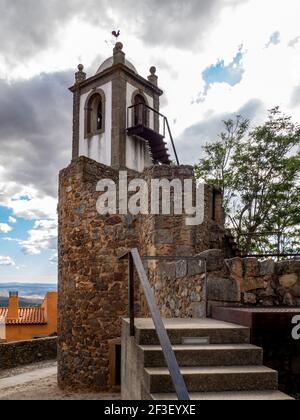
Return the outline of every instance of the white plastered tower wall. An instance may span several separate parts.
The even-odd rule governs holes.
[[[88,92],[81,95],[80,100],[80,131],[79,152],[79,156],[85,156],[100,163],[111,166],[112,162],[111,154],[112,148],[111,136],[112,126],[112,82],[107,83],[98,87],[102,89],[105,96],[105,117],[104,132],[102,133],[93,135],[85,139],[85,126],[86,110],[87,100],[93,92],[94,88]]]
[[[143,140],[136,137],[132,137],[127,135],[126,138],[126,166],[127,168],[141,172],[146,168],[151,166],[153,163],[147,143]],[[127,82],[126,89],[126,109],[129,109],[133,104],[133,99],[136,93],[140,95],[141,91],[137,91],[136,87],[131,84],[132,83]],[[144,92],[142,92],[147,101],[148,106],[154,109],[154,98]],[[154,115],[151,112],[150,116],[149,127],[154,130]]]

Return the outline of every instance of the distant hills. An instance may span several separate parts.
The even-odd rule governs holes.
[[[19,296],[20,298],[19,302],[22,307],[39,305],[43,300],[47,292],[52,291],[57,291],[57,285],[49,283],[50,284],[40,283],[0,283],[0,307],[6,307],[8,304],[8,300],[9,292],[19,292]]]
[[[41,305],[42,301],[42,299],[20,298],[19,301],[19,307],[32,307]],[[8,298],[2,297],[0,297],[0,307],[8,307]]]

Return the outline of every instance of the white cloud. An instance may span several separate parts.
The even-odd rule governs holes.
[[[0,233],[7,233],[11,231],[12,231],[11,225],[10,227],[9,225],[4,223],[0,223]]]
[[[245,3],[249,0],[203,0],[199,1],[191,0],[139,0],[137,8],[137,0],[88,0],[84,2],[80,0],[66,0],[62,2],[58,0],[46,1],[26,0],[26,4],[17,0],[0,0],[0,6],[3,13],[2,24],[0,28],[0,48],[3,53],[3,70],[10,76],[27,77],[33,70],[36,74],[46,69],[50,71],[65,68],[75,63],[79,56],[90,63],[99,52],[99,48],[105,49],[105,40],[110,39],[110,33],[113,28],[121,27],[123,40],[127,42],[132,39],[139,39],[147,48],[176,46],[185,49],[204,49],[207,33],[211,32],[219,21],[219,16],[224,8],[231,10],[240,5]]]
[[[27,220],[46,219],[56,219],[56,214],[57,202],[56,198],[46,194],[34,187],[29,187],[13,182],[0,182],[0,205],[11,209],[13,213],[12,219],[17,220],[14,218],[22,218]],[[4,175],[0,168],[0,180]],[[10,223],[14,223],[13,221],[9,221]]]
[[[57,246],[57,224],[56,220],[40,220],[36,221],[33,227],[28,233],[28,239],[26,240],[19,241],[23,252],[27,255],[38,255],[42,252],[48,250],[56,250]]]
[[[147,76],[149,66],[158,63],[159,84],[166,92],[162,110],[173,123],[172,130],[175,137],[180,136],[188,127],[205,122],[207,113],[214,115],[233,113],[252,100],[258,100],[264,104],[265,110],[279,104],[296,118],[300,118],[300,106],[289,107],[294,88],[299,85],[300,63],[300,50],[298,17],[300,13],[300,2],[293,0],[251,0],[169,1],[148,0],[140,1],[136,15],[131,13],[133,0],[109,2],[105,0],[91,0],[85,3],[66,1],[62,7],[58,1],[43,6],[39,4],[29,16],[32,21],[37,23],[31,32],[27,30],[28,18],[17,32],[15,28],[23,17],[22,7],[12,6],[12,0],[0,0],[3,4],[3,10],[10,10],[12,24],[6,22],[4,31],[13,26],[10,43],[17,46],[15,54],[23,54],[28,51],[28,60],[19,60],[14,69],[14,79],[22,78],[23,82],[4,90],[3,97],[8,98],[11,116],[16,110],[18,130],[10,121],[9,137],[2,136],[7,153],[0,160],[0,164],[6,168],[4,175],[6,180],[14,179],[24,185],[21,178],[25,173],[27,185],[34,186],[47,203],[48,196],[55,196],[57,171],[69,162],[71,154],[71,142],[67,141],[71,132],[71,97],[67,92],[68,82],[73,80],[73,74],[68,70],[65,75],[60,74],[29,78],[41,72],[65,71],[82,60],[86,67],[100,65],[101,60],[112,54],[104,41],[110,37],[110,30],[122,24],[121,28],[124,51],[143,76]],[[241,45],[243,45],[243,80],[234,87],[224,83],[215,83],[203,104],[191,104],[205,85],[201,75],[205,69],[223,59],[225,67],[229,65]],[[49,217],[40,201],[32,212],[27,203],[21,202],[15,205],[17,211],[29,218],[45,218]],[[17,37],[22,34],[27,48],[21,48]],[[53,36],[43,30],[46,26],[52,28]],[[100,19],[96,13],[101,9],[105,15]],[[6,48],[7,37],[1,41]],[[15,159],[16,146],[20,155]],[[260,119],[265,118],[265,112],[261,112]],[[153,25],[161,29],[154,32]],[[157,6],[161,12],[157,17]],[[96,38],[100,42],[89,42]],[[271,40],[269,48],[264,47]]]
[[[9,218],[9,223],[11,224],[15,224],[17,221],[17,219],[11,216]]]
[[[0,256],[0,266],[15,266],[15,262],[13,261],[11,257],[5,256]]]
[[[53,256],[49,258],[50,263],[56,265],[58,262],[58,253],[56,252]]]
[[[298,44],[300,40],[300,36],[298,36],[294,38],[289,41],[288,46],[292,48],[293,48]]]
[[[266,118],[267,110],[278,105],[295,120],[300,120],[300,44],[298,40],[299,32],[298,17],[300,13],[300,2],[288,0],[285,7],[281,1],[269,1],[252,0],[233,10],[223,10],[220,22],[206,38],[206,50],[194,56],[185,50],[179,61],[175,56],[168,62],[173,62],[179,74],[175,90],[172,86],[175,80],[165,80],[168,99],[168,105],[164,111],[171,119],[177,119],[177,124],[172,127],[179,150],[181,161],[192,163],[199,159],[201,152],[201,145],[207,134],[215,132],[224,115],[235,114],[243,110],[247,104],[256,102],[260,104],[257,112],[251,115],[253,124],[259,124]],[[228,66],[236,52],[239,45],[243,45],[243,57],[241,63],[243,70],[243,76],[240,82],[233,87],[226,83],[214,83],[202,103],[195,103],[197,96],[204,88],[204,82],[201,78],[202,71],[220,60],[224,60],[224,66]],[[194,132],[193,137],[184,138],[188,133],[189,126]],[[267,49],[265,47],[270,38],[274,40]],[[293,48],[289,48],[292,40]],[[255,30],[252,29],[255,20]],[[197,132],[193,129],[198,128]]]

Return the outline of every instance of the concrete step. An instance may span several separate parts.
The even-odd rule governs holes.
[[[291,401],[295,399],[281,392],[277,391],[262,391],[256,392],[250,391],[252,392],[238,392],[200,393],[191,393],[189,398],[193,401],[199,400],[206,401],[204,400],[222,401],[220,400],[227,401],[240,401],[253,401],[257,400],[268,401]],[[152,394],[151,397],[152,400],[165,401],[169,401],[178,400],[176,394],[167,394]]]
[[[277,372],[262,366],[234,366],[230,367],[198,367],[180,368],[189,392],[215,392],[238,391],[255,391],[278,390],[278,376]],[[144,368],[144,379],[145,387],[149,394],[157,393],[173,393],[174,389],[169,372],[167,368]]]
[[[238,366],[263,365],[263,351],[261,348],[247,344],[226,344],[218,345],[174,345],[173,347],[179,366],[183,367],[218,366]],[[137,351],[141,352],[141,358],[144,362],[144,367],[166,367],[164,356],[160,346],[139,346]]]
[[[210,319],[167,319],[163,320],[169,336],[172,345],[183,344],[183,338],[209,338],[209,344],[250,344],[250,331],[248,328]],[[136,343],[142,345],[159,345],[159,341],[152,320],[150,319],[135,319]],[[127,323],[128,331],[129,329],[129,320],[124,320],[125,324]]]

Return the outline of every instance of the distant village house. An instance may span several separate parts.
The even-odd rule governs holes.
[[[9,303],[8,307],[0,307],[0,321],[2,318],[1,339],[9,342],[25,340],[30,340],[37,337],[46,337],[57,332],[57,292],[48,292],[45,297],[43,302],[40,306],[34,307],[19,307],[19,299],[18,292],[11,292],[9,296]]]

